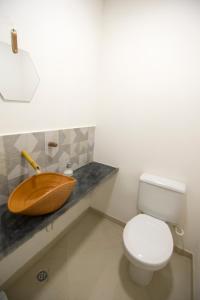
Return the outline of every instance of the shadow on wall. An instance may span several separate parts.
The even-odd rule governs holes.
[[[106,214],[110,215],[109,212],[109,208],[111,207],[112,203],[111,204],[113,193],[118,182],[118,174],[114,175],[116,176],[113,176],[101,184],[94,190],[91,193],[91,207],[100,211]]]

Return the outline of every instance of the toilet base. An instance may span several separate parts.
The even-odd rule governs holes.
[[[154,273],[153,271],[145,270],[137,267],[130,263],[129,264],[129,273],[132,280],[139,285],[143,286],[147,286],[151,281]]]

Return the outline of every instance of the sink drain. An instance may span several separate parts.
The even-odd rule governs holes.
[[[38,276],[36,276],[38,281],[41,282],[43,282],[47,280],[48,278],[48,272],[44,270],[42,270],[36,275]]]

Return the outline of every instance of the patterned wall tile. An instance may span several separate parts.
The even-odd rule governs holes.
[[[88,157],[87,153],[82,153],[84,154],[80,154],[79,157],[79,161],[78,164],[79,162],[79,167],[81,167],[88,163]]]
[[[31,157],[37,162],[40,167],[42,172],[44,172],[46,167],[46,157],[42,151],[37,151],[39,152],[35,152],[31,153]],[[31,176],[35,174],[35,170],[31,167],[29,163],[25,161],[26,164],[28,168],[28,175]]]
[[[46,155],[46,166],[54,164],[59,162],[60,158],[63,157],[63,152],[65,155],[66,156],[70,156],[70,145],[65,145],[60,147],[59,148],[59,149],[56,155],[52,157],[48,155]]]
[[[4,143],[3,136],[0,136],[0,158],[3,158],[1,159],[5,158],[5,152]]]
[[[8,188],[7,173],[6,158],[4,144],[3,138],[4,137],[0,136],[0,205],[4,204],[7,200],[8,196]]]
[[[71,158],[73,170],[88,163],[92,161],[93,157],[94,141],[94,136],[95,132],[94,127],[90,127],[88,128],[84,128],[74,129],[73,132],[73,136],[71,148]]]
[[[1,157],[0,160],[0,176],[5,176],[3,177],[7,178],[7,171],[6,160],[5,159]]]
[[[29,134],[36,138],[37,142],[33,150],[31,151],[34,152],[39,152],[39,151],[43,153],[45,150],[45,133],[43,132],[33,132],[35,133],[30,134],[32,133]],[[31,141],[32,140],[29,140],[29,144]]]
[[[47,172],[59,172],[59,167],[58,163],[54,163],[56,164],[48,165],[45,170]]]
[[[6,195],[4,196],[8,195],[8,194],[7,179],[4,177],[0,175],[0,188],[1,194]]]
[[[8,199],[8,195],[6,195],[0,194],[0,205],[2,205],[6,203],[7,203]]]
[[[14,143],[14,150],[17,149],[17,153],[19,153],[20,154],[22,150],[25,150],[29,152],[33,152],[34,149],[37,143],[37,140],[34,135],[30,134],[22,134],[20,135],[19,135]]]
[[[5,176],[6,178],[7,174],[6,161],[6,155],[4,145],[3,137],[0,136],[0,174],[1,176]]]
[[[28,174],[28,165],[24,158],[21,156],[21,152],[19,151],[15,152],[17,153],[12,154],[8,152],[7,151],[6,157],[7,175],[8,180],[10,180],[22,175],[27,174]],[[13,149],[12,150],[13,152]]]
[[[26,150],[27,152],[31,153],[39,151],[44,151],[44,133],[28,133],[26,134],[20,134],[4,136],[3,138],[4,144],[4,146],[6,150],[7,159],[11,159],[15,157],[21,157],[21,152],[22,150]]]
[[[23,175],[16,177],[12,179],[8,180],[8,190],[9,194],[12,193],[12,192],[20,183],[26,179],[27,179],[27,175]]]
[[[83,154],[88,152],[88,148],[89,144],[88,145],[88,140],[80,142],[80,147],[79,154]]]
[[[49,132],[45,132],[45,152],[48,157],[53,158],[54,158],[59,151],[59,135],[59,131],[47,131]],[[55,142],[58,146],[56,147],[49,147],[48,144],[50,142]]]
[[[92,151],[92,153],[94,149],[95,137],[95,127],[90,127],[88,131],[88,143],[89,151]]]
[[[10,192],[22,181],[35,173],[35,172],[25,159],[21,155],[21,151],[25,150],[30,153],[33,158],[41,167],[42,171],[51,172],[64,172],[67,163],[71,162],[74,170],[84,165],[93,160],[93,155],[95,131],[95,127],[84,127],[86,128],[65,129],[57,131],[41,132],[37,132],[11,135],[0,137],[0,205],[6,201]],[[59,146],[52,149],[48,147],[48,142],[56,142]]]
[[[63,173],[66,168],[67,163],[71,162],[70,153],[68,152],[62,151],[62,152],[59,158],[58,162],[59,172]]]
[[[70,158],[72,159],[70,161],[72,165],[72,169],[75,170],[79,168],[79,156],[78,155]]]
[[[19,143],[18,145],[17,141],[20,137],[20,135],[18,134],[14,135],[8,135],[3,137],[4,145],[6,152],[6,157],[7,159],[12,158],[13,158],[19,155],[19,148],[18,150],[15,146],[16,143],[17,147],[19,147]],[[25,142],[25,136],[23,139],[23,142]],[[25,143],[25,147],[27,146]],[[22,141],[21,142],[22,144]]]
[[[92,162],[93,161],[94,153],[95,136],[95,127],[90,127],[88,133],[88,162]]]
[[[93,151],[89,151],[87,154],[88,158],[87,159],[88,163],[93,161],[94,157],[94,152]]]
[[[71,145],[71,154],[70,152],[71,156],[71,157],[78,156],[80,153],[80,143],[75,143]]]
[[[73,143],[72,142],[71,149],[71,155],[73,156],[82,154],[86,152],[87,152],[88,148],[88,140],[84,140],[84,141]]]
[[[62,145],[61,147],[60,145],[59,154],[59,158],[63,153],[67,153],[68,156],[70,156],[71,152],[71,145]]]
[[[4,204],[7,200],[9,192],[8,191],[8,182],[6,176],[0,175],[0,205]]]
[[[79,143],[88,139],[88,128],[86,127],[84,128],[77,128],[73,129],[71,134],[72,136],[72,143]]]
[[[70,145],[72,143],[73,133],[73,129],[66,129],[62,130],[59,130],[59,141],[60,145]]]
[[[4,136],[4,142],[6,150],[6,158],[7,172],[8,180],[12,180],[18,177],[21,178],[21,176],[26,177],[30,174],[30,175],[34,174],[26,160],[21,156],[21,151],[24,150],[31,154],[34,159],[37,159],[39,164],[44,168],[45,164],[42,159],[44,151],[44,133],[29,133],[25,134]]]

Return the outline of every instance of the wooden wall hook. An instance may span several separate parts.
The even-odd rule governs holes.
[[[12,50],[14,54],[17,54],[18,52],[18,46],[17,37],[17,33],[15,29],[12,29],[11,32],[11,40]]]

